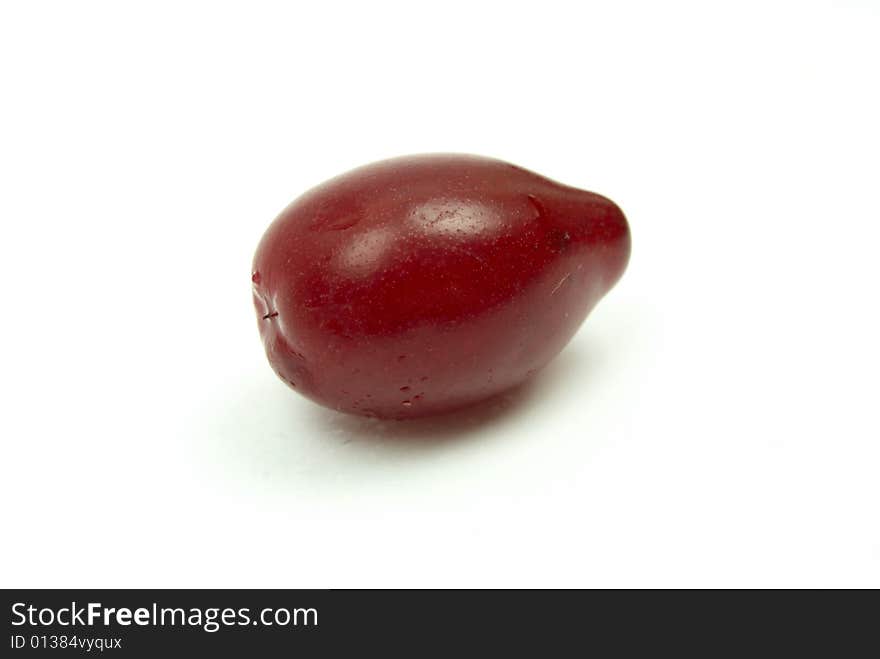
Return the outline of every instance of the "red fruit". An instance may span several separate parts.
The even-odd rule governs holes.
[[[313,401],[343,412],[390,418],[405,418],[435,414],[474,403],[515,386],[545,365],[566,345],[595,304],[621,277],[630,255],[630,233],[623,213],[612,201],[593,193],[568,187],[518,167],[494,159],[457,155],[425,155],[398,158],[369,165],[327,181],[294,201],[269,227],[256,252],[252,275],[254,298],[260,330],[270,363],[283,380]]]

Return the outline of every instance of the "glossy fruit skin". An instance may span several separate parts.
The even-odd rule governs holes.
[[[403,157],[371,164],[332,179],[298,197],[269,227],[256,250],[252,272],[253,294],[261,336],[270,362],[277,374],[298,392],[323,405],[346,413],[400,419],[441,413],[481,401],[520,384],[560,352],[601,297],[619,280],[629,260],[631,240],[627,221],[616,204],[599,195],[569,187],[502,161],[475,156],[442,154]]]

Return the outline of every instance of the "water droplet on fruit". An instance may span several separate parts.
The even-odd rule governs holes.
[[[400,386],[400,391],[404,392],[410,390],[410,387],[408,386],[402,386],[401,388]]]
[[[412,404],[412,402],[408,400],[404,400],[401,404],[405,407],[410,407]]]

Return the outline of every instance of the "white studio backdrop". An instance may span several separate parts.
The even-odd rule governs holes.
[[[449,2],[346,3],[6,2],[0,9],[0,202],[3,297],[0,587],[880,586],[880,425],[877,420],[880,136],[880,5],[873,2]],[[385,156],[438,151],[471,152],[505,159],[563,182],[610,196],[628,213],[634,241],[630,268],[564,352],[528,387],[498,402],[446,419],[397,424],[340,416],[301,399],[275,378],[262,353],[250,300],[250,258],[265,227],[295,195],[331,176]]]

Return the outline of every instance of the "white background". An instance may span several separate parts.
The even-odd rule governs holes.
[[[0,585],[9,587],[674,586],[880,586],[880,428],[877,420],[880,250],[880,7],[874,2],[644,3],[446,2],[194,3],[5,2],[0,10],[0,212],[2,224],[2,529]],[[250,257],[265,227],[293,197],[332,175],[385,156],[457,150],[498,157],[617,200],[630,218],[634,249],[629,270],[568,347],[531,386],[499,403],[447,419],[398,424],[343,417],[301,399],[275,378],[263,355],[250,298]]]

